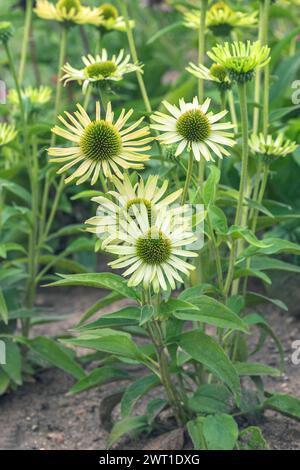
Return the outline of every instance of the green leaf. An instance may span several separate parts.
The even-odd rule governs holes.
[[[255,256],[251,258],[251,265],[254,269],[263,270],[278,270],[292,272],[300,273],[300,266],[283,261],[279,259],[273,258],[266,256]]]
[[[2,187],[3,188],[17,196],[24,201],[29,204],[31,200],[31,196],[29,192],[22,186],[21,186],[14,182],[1,179],[0,180],[0,191]]]
[[[263,364],[246,362],[236,362],[235,361],[234,366],[240,376],[262,376],[264,375],[276,377],[280,376],[281,374],[280,370]]]
[[[128,378],[128,372],[115,368],[109,367],[101,367],[94,370],[85,377],[80,380],[67,392],[71,395],[90,389],[97,386],[98,387],[103,384],[113,381]]]
[[[134,342],[132,341],[131,336],[127,333],[113,330],[108,328],[106,328],[99,330],[93,330],[80,334],[78,337],[65,340],[65,343],[85,348],[101,351],[123,357],[134,359],[141,359],[141,353]]]
[[[8,322],[8,310],[4,296],[2,289],[0,287],[0,316],[6,325]]]
[[[76,327],[80,326],[89,319],[95,314],[99,312],[102,308],[107,306],[123,298],[124,297],[120,294],[115,292],[113,292],[109,294],[108,295],[101,298],[96,302],[87,310],[86,311],[77,324]]]
[[[155,314],[155,310],[153,306],[151,305],[144,305],[140,310],[140,318],[139,325],[141,326],[148,322]]]
[[[90,199],[94,197],[104,196],[103,195],[105,194],[103,192],[95,190],[86,190],[78,193],[71,197],[71,200],[86,199]]]
[[[216,206],[210,205],[208,210],[211,222],[214,229],[215,230],[220,233],[227,233],[228,231],[228,225],[226,216],[222,209]]]
[[[292,82],[297,75],[298,70],[300,65],[300,56],[297,52],[294,56],[281,59],[280,63],[274,72],[277,77],[277,79],[272,86],[270,90],[270,103],[272,103],[272,107],[273,109],[280,104],[280,102],[283,98],[288,88],[290,88]]]
[[[283,348],[280,341],[276,335],[273,331],[271,327],[265,319],[259,314],[253,313],[254,314],[249,314],[244,317],[244,321],[250,326],[255,325],[272,338],[278,350],[280,357],[280,371],[283,372],[284,368],[284,353]],[[259,349],[260,343],[259,341],[258,345],[252,353],[257,352]]]
[[[203,364],[215,375],[230,388],[236,398],[237,402],[239,402],[241,390],[239,377],[232,363],[224,351],[218,343],[209,336],[201,332],[195,331],[189,331],[191,332],[184,333],[181,338],[179,343],[182,349],[186,352],[195,360]]]
[[[1,368],[1,365],[0,368],[0,396],[6,392],[9,386],[10,382],[10,380],[8,376]]]
[[[216,197],[216,195],[218,184],[220,180],[220,171],[218,167],[214,165],[211,165],[210,167],[209,165],[210,173],[204,185],[203,194],[203,198],[204,204],[209,205],[207,204],[213,203]]]
[[[300,254],[300,244],[295,243],[288,240],[277,238],[264,238],[265,247],[262,246],[258,248],[256,247],[248,247],[241,255],[247,257],[255,255],[256,253],[268,255],[284,253],[288,253],[298,255]]]
[[[180,320],[193,321],[198,321],[203,322],[223,328],[229,328],[235,330],[239,330],[248,333],[248,328],[241,318],[237,315],[225,305],[210,297],[203,295],[193,300],[193,304],[197,307],[197,310],[187,311],[175,311],[174,316]]]
[[[150,390],[159,384],[160,382],[157,376],[151,374],[147,376],[141,378],[132,383],[126,390],[122,398],[121,403],[121,413],[122,419],[130,415],[134,406],[135,406],[136,402]]]
[[[238,268],[240,269],[235,269],[234,274],[234,279],[240,278],[243,277],[255,277],[259,279],[268,285],[271,285],[272,283],[271,279],[264,273],[257,269],[251,268]]]
[[[266,441],[263,436],[262,432],[260,428],[255,426],[250,426],[241,431],[239,437],[239,444],[238,446],[240,450],[268,450],[268,446]]]
[[[293,31],[289,31],[278,41],[277,41],[272,49],[271,60],[271,64],[272,66],[278,62],[281,58],[284,48],[289,46],[291,41],[294,37],[300,33],[300,26],[299,26],[292,30]]]
[[[151,38],[147,41],[147,45],[151,45],[152,44],[159,39],[164,35],[170,32],[179,28],[182,28],[184,24],[183,23],[182,21],[178,21],[166,26],[166,27],[159,29],[159,31],[151,36]]]
[[[251,245],[252,245],[257,248],[267,248],[270,246],[270,242],[267,242],[267,240],[263,240],[263,241],[257,239],[254,233],[249,229],[235,226],[231,226],[228,232],[227,231],[227,236],[231,236],[234,239],[241,238]]]
[[[148,424],[151,425],[155,420],[155,419],[159,414],[168,404],[166,400],[159,398],[155,398],[151,400],[150,400],[147,405],[147,413],[146,413]]]
[[[6,360],[6,364],[2,364],[1,366],[4,371],[10,379],[18,385],[22,385],[22,376],[21,374],[22,362],[20,350],[17,344],[16,344],[10,339],[5,339]]]
[[[80,379],[84,377],[85,373],[81,367],[71,356],[69,351],[61,345],[51,338],[43,337],[37,337],[33,339],[26,339],[22,338],[21,342],[25,343],[29,347],[44,359],[49,362],[53,365],[61,369],[75,377],[76,379]]]
[[[248,306],[250,306],[259,304],[264,303],[271,303],[282,309],[286,311],[288,311],[288,307],[281,300],[277,299],[270,298],[261,294],[254,292],[247,292],[245,298],[247,307]]]
[[[195,298],[197,299],[200,295],[209,294],[214,294],[219,295],[220,293],[219,289],[217,289],[214,285],[208,284],[201,284],[186,289],[181,292],[178,297],[179,299],[184,300],[188,302],[193,302]]]
[[[54,286],[86,286],[105,289],[111,290],[117,292],[123,296],[135,299],[139,299],[138,293],[135,289],[128,287],[126,281],[122,277],[112,273],[97,273],[93,274],[83,273],[85,274],[69,275],[61,275],[62,279],[61,279],[49,285]]]
[[[230,450],[234,449],[238,436],[239,432],[238,427],[233,417],[227,414],[208,415],[203,421],[203,433],[206,443],[208,450]]]
[[[0,244],[0,257],[4,258],[5,260],[7,257],[7,253],[11,251],[16,251],[21,252],[26,254],[26,250],[20,244],[14,243],[4,243]]]
[[[137,416],[135,417],[127,417],[116,423],[113,428],[108,439],[107,445],[109,449],[123,436],[134,431],[141,431],[147,427],[147,420],[145,416]]]
[[[195,450],[204,450],[206,449],[206,445],[203,436],[203,418],[199,417],[193,420],[192,420],[187,423],[187,429]]]
[[[209,414],[216,413],[225,413],[229,411],[231,394],[226,387],[220,384],[206,384],[199,387],[193,396],[194,397],[189,398],[188,403],[189,407],[198,414],[203,413]]]
[[[181,299],[182,298],[175,298],[171,297],[168,301],[164,302],[161,303],[159,307],[159,315],[165,319],[166,319],[174,312],[178,310],[182,311],[189,310],[197,310],[197,307],[196,307],[191,303]]]
[[[274,216],[270,210],[269,210],[261,204],[260,204],[256,201],[254,201],[251,199],[246,198],[248,207],[253,208],[266,215],[272,218],[274,218]]]
[[[300,421],[300,401],[298,398],[285,394],[275,393],[269,398],[264,402],[263,407],[265,409],[271,409],[276,411],[282,414],[292,418]]]
[[[138,325],[141,311],[140,307],[133,306],[129,306],[114,312],[103,315],[97,320],[91,323],[84,325],[79,326],[80,331],[95,330],[101,328],[121,327],[134,325]]]

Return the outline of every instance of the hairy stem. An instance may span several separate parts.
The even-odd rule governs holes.
[[[235,225],[240,226],[243,220],[244,204],[244,200],[248,177],[248,158],[249,154],[248,147],[248,118],[247,95],[247,89],[246,82],[242,84],[238,84],[238,90],[240,106],[241,116],[242,138],[242,162],[238,202],[235,220]],[[225,295],[228,295],[234,273],[234,267],[237,254],[237,242],[233,240],[230,255],[228,271],[224,289]],[[235,285],[234,291],[238,290],[238,285]]]
[[[190,151],[188,163],[188,167],[186,175],[185,183],[182,195],[181,203],[182,205],[185,204],[188,193],[188,191],[191,181],[193,166],[193,153],[191,149]]]
[[[28,47],[30,32],[32,18],[32,14],[33,0],[27,0],[26,3],[25,21],[23,38],[22,42],[21,57],[19,68],[19,76],[18,74],[19,82],[22,83],[23,82],[24,74],[25,70]]]
[[[133,33],[130,24],[129,16],[126,1],[119,1],[120,9],[125,21],[126,25],[126,30],[128,41],[130,51],[132,59],[135,64],[139,63],[136,46]],[[136,70],[136,75],[140,90],[143,100],[145,108],[148,113],[152,113],[152,109],[143,77],[143,76],[140,70]]]
[[[67,27],[63,27],[61,35],[58,70],[56,88],[55,104],[54,111],[55,122],[59,112],[61,101],[61,97],[62,85],[61,81],[62,71],[62,67],[65,61],[68,29]],[[44,189],[42,201],[41,213],[40,230],[40,239],[45,238],[44,232],[46,220],[47,212],[47,205],[49,198],[49,194],[51,183],[53,179],[53,175],[52,171],[48,171],[45,178]],[[50,146],[55,145],[56,135],[52,133]],[[60,188],[63,177],[61,177],[61,180],[58,186]]]

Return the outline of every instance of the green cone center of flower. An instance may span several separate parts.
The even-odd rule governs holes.
[[[157,232],[150,231],[146,237],[141,237],[137,240],[136,249],[136,253],[137,257],[147,264],[154,265],[159,265],[164,263],[170,258],[171,254],[171,241],[161,231]]]
[[[209,136],[211,131],[211,126],[209,121],[206,115],[202,111],[198,109],[194,109],[185,112],[178,118],[176,127],[179,134],[185,139],[190,142],[202,142],[206,140]]]
[[[137,206],[138,209],[140,205],[144,205],[145,206],[147,210],[149,224],[151,222],[152,212],[152,205],[150,201],[146,199],[137,197],[138,198],[134,198],[128,201],[126,207],[127,212],[129,213],[131,212],[130,210],[133,206]],[[129,214],[132,216],[134,216],[134,214]]]
[[[80,1],[78,0],[59,0],[57,3],[57,8],[60,10],[65,9],[67,12],[68,13],[73,9],[74,12],[75,10],[75,13],[78,13],[81,7]]]
[[[113,74],[117,69],[117,68],[116,64],[112,61],[103,61],[105,62],[100,62],[92,64],[86,67],[86,71],[89,78],[96,78],[100,76],[102,76],[105,78],[107,78]]]
[[[96,121],[89,124],[86,128],[80,142],[80,147],[83,153],[86,157],[95,161],[107,160],[112,159],[120,154],[122,146],[121,136],[114,126],[104,120]]]
[[[226,80],[227,74],[226,69],[221,65],[217,64],[213,64],[210,68],[210,75],[215,78],[216,78],[222,82]]]
[[[113,5],[108,3],[100,6],[101,15],[103,16],[105,20],[111,19],[115,19],[119,16],[117,8]]]

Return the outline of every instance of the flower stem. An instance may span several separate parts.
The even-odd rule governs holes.
[[[26,141],[27,137],[27,130],[26,115],[23,101],[22,96],[20,85],[17,75],[10,49],[10,48],[7,42],[3,44],[5,45],[4,46],[7,57],[9,65],[13,78],[15,84],[16,90],[18,97],[20,109],[21,120],[23,129],[24,137],[24,148],[25,154],[27,151]]]
[[[198,34],[198,64],[204,64],[205,48],[205,43],[206,21],[206,17],[208,5],[208,0],[201,0],[200,20]],[[204,97],[204,81],[201,77],[198,80],[198,98],[201,104]]]
[[[262,44],[265,34],[264,29],[265,25],[264,16],[264,2],[260,0],[259,5],[259,30],[258,39]],[[260,102],[261,88],[261,71],[259,68],[256,72],[255,79],[254,100],[255,104]],[[260,108],[255,106],[253,113],[253,133],[257,133],[259,129]]]
[[[206,27],[206,17],[208,6],[208,0],[201,0],[200,20],[199,24],[198,35],[198,64],[204,64],[205,51]],[[205,162],[202,158],[199,163],[199,168],[198,172],[199,184],[203,190],[203,186],[205,174]],[[204,81],[201,77],[198,80],[198,98],[200,103],[202,103],[204,96]]]
[[[32,148],[32,155],[29,167],[29,172],[31,192],[31,204],[32,220],[31,229],[28,242],[28,279],[26,291],[26,304],[27,308],[32,309],[34,305],[36,292],[36,278],[38,267],[38,258],[39,254],[37,249],[38,223],[39,223],[38,216],[39,186],[39,175],[38,152],[38,147],[36,138],[34,138]],[[30,319],[25,319],[22,323],[22,334],[26,337],[28,336],[30,328]]]
[[[235,106],[234,100],[234,96],[232,90],[228,90],[228,101],[231,117],[232,122],[234,125],[234,130],[236,134],[238,131],[238,123]]]
[[[258,196],[257,200],[258,204],[261,204],[263,200],[268,180],[269,172],[269,166],[265,164],[264,166],[262,179]],[[258,211],[255,211],[255,214],[254,214],[251,228],[254,233],[256,231],[258,215]]]
[[[223,273],[220,254],[217,244],[213,228],[211,221],[211,219],[208,212],[207,216],[207,220],[209,228],[212,246],[212,249],[214,254],[216,265],[217,271],[218,285],[221,292],[223,292]]]
[[[130,51],[132,59],[135,64],[139,63],[134,37],[130,23],[126,1],[119,1],[121,12],[124,18],[126,26],[126,30],[128,41]],[[145,84],[141,70],[136,70],[136,75],[140,90],[143,100],[145,108],[148,113],[152,113],[152,108],[150,102]]]
[[[59,113],[61,102],[62,83],[61,81],[62,73],[62,68],[64,64],[66,56],[67,37],[68,33],[68,28],[65,26],[63,26],[62,29],[60,45],[59,60],[58,71],[57,75],[56,92],[55,101],[54,114],[55,120],[56,120]],[[56,134],[52,133],[51,147],[55,144],[56,137]]]
[[[60,106],[61,101],[61,97],[62,83],[61,84],[62,67],[65,61],[68,30],[67,26],[63,26],[61,36],[59,58],[58,70],[56,87],[56,91],[54,113],[54,117],[55,121],[56,121]],[[40,239],[46,239],[43,233],[45,228],[45,223],[47,211],[47,205],[49,197],[50,186],[53,178],[53,173],[50,171],[48,171],[45,178],[44,189],[42,201],[41,213],[40,230]],[[50,146],[55,145],[56,138],[56,134],[52,133]],[[61,188],[63,179],[61,176],[61,180],[59,184],[58,188]],[[49,219],[48,224],[49,226]]]
[[[247,93],[247,87],[246,83],[238,84],[238,92],[240,105],[242,134],[242,162],[240,183],[238,204],[235,219],[235,225],[240,226],[243,220],[244,208],[244,200],[245,192],[247,188],[248,174],[248,120]],[[233,240],[230,255],[228,271],[224,289],[225,295],[227,296],[233,279],[235,262],[237,254],[237,244]],[[234,291],[238,290],[238,284],[235,284]],[[245,206],[245,211],[248,209]]]
[[[26,3],[25,22],[24,27],[24,31],[22,43],[21,58],[19,68],[19,76],[18,74],[19,82],[22,83],[23,81],[26,63],[26,58],[28,49],[28,45],[30,33],[31,24],[32,18],[32,14],[33,0],[27,0]]]
[[[186,175],[185,183],[182,195],[181,204],[183,205],[185,204],[188,193],[188,191],[190,184],[192,175],[193,165],[193,153],[191,149],[190,151],[188,163],[188,167]]]

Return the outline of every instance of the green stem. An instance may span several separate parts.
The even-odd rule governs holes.
[[[59,58],[58,70],[56,87],[56,91],[54,112],[54,116],[55,122],[59,112],[61,101],[61,95],[62,85],[61,81],[62,71],[62,67],[65,61],[68,29],[66,26],[63,26],[61,36]],[[40,230],[40,239],[45,238],[42,231],[44,231],[47,212],[47,203],[48,205],[50,187],[53,177],[52,171],[47,171],[45,179],[43,196],[42,201],[41,213]],[[53,147],[55,144],[56,138],[56,134],[52,133],[50,146]]]
[[[235,219],[235,225],[241,226],[243,218],[244,202],[245,192],[247,187],[248,175],[248,158],[249,154],[248,147],[248,124],[247,89],[246,83],[238,84],[238,92],[240,105],[242,134],[242,162],[240,183],[238,204]],[[225,295],[227,296],[233,279],[235,262],[237,254],[237,245],[235,240],[232,244],[230,255],[228,271],[224,289]],[[236,284],[234,291],[239,287]]]
[[[200,20],[199,24],[198,35],[198,64],[204,64],[205,51],[206,27],[206,17],[208,6],[208,0],[201,0]],[[198,173],[199,185],[201,189],[203,186],[205,175],[205,162],[202,158],[199,163]],[[201,77],[198,80],[198,98],[200,103],[202,103],[204,96],[204,81]]]
[[[84,100],[83,105],[84,110],[87,110],[89,103],[91,95],[92,88],[91,85],[89,85],[84,96]]]
[[[38,261],[39,251],[37,248],[38,224],[38,211],[39,189],[39,182],[38,147],[36,137],[33,142],[32,155],[32,159],[29,166],[31,191],[31,212],[32,216],[31,229],[28,242],[28,279],[26,291],[26,305],[28,309],[32,309],[34,305],[36,290],[36,278],[38,267]],[[22,324],[22,333],[26,338],[29,334],[30,326],[30,319],[25,319]]]
[[[25,69],[28,46],[32,18],[33,0],[27,0],[26,3],[25,22],[24,27],[24,31],[22,43],[21,58],[19,68],[19,82],[22,83],[23,81]]]
[[[259,5],[259,30],[258,39],[262,44],[265,34],[264,29],[265,25],[264,16],[264,2],[260,0]],[[260,103],[261,87],[261,69],[257,69],[255,78],[254,103]],[[257,133],[259,129],[260,108],[255,106],[253,113],[253,133]]]
[[[204,65],[205,47],[206,25],[206,17],[208,6],[208,0],[201,0],[200,20],[198,34],[198,64]],[[201,104],[204,98],[204,81],[201,77],[198,80],[198,98]]]
[[[264,70],[263,102],[263,117],[262,128],[265,139],[268,133],[269,123],[269,103],[270,95],[269,97],[270,83],[270,69],[268,64]],[[260,39],[263,44],[268,44],[269,13],[270,7],[270,0],[265,0],[260,2],[261,7],[260,10]],[[259,197],[259,190],[261,178],[261,173],[263,165],[261,161],[258,165],[254,184],[253,199],[255,202]],[[258,210],[254,209],[250,211],[250,219],[253,218],[253,223],[254,231],[256,228],[256,222],[258,215]],[[244,292],[246,292],[248,280],[245,276],[243,288]],[[245,266],[249,269],[251,265],[251,260],[252,259],[248,258]],[[262,185],[264,184],[265,174],[265,169],[264,171]],[[258,125],[256,122],[257,128],[253,129],[256,133],[258,130]],[[259,94],[258,101],[260,98]]]
[[[168,400],[173,409],[178,425],[184,425],[186,421],[185,413],[181,404],[178,396],[177,391],[172,382],[171,376],[169,370],[169,366],[168,359],[164,345],[164,341],[160,326],[158,322],[154,321],[153,324],[157,332],[157,340],[156,348],[160,370],[162,383],[165,389]]]
[[[228,90],[227,96],[228,94],[228,100],[231,117],[232,122],[234,125],[234,130],[236,134],[238,131],[238,123],[235,106],[233,93],[232,90]]]
[[[125,21],[126,26],[126,30],[128,41],[130,51],[132,59],[135,64],[139,63],[134,37],[130,23],[128,11],[126,1],[119,1],[120,9]],[[143,76],[140,70],[136,70],[136,75],[140,90],[143,100],[145,108],[148,113],[152,113],[152,109],[143,77]]]
[[[218,285],[221,292],[223,292],[223,273],[220,254],[218,246],[216,240],[213,228],[211,221],[211,219],[208,212],[207,216],[207,220],[209,228],[212,245],[212,248],[215,259],[217,271]]]
[[[263,200],[267,184],[268,180],[269,170],[269,166],[265,164],[264,166],[262,179],[259,192],[257,202],[258,200],[258,204],[261,204]],[[251,228],[254,233],[256,231],[258,215],[258,211],[256,211],[254,215]]]
[[[188,191],[190,184],[192,175],[193,165],[193,153],[191,149],[190,151],[188,163],[188,167],[186,175],[185,183],[182,195],[181,204],[183,205],[185,204],[188,193]]]
[[[20,86],[16,71],[11,53],[8,43],[7,41],[4,45],[9,65],[13,78],[15,84],[16,90],[18,97],[20,109],[20,112],[22,124],[24,135],[24,146],[25,154],[27,151],[26,141],[27,137],[27,132],[26,115]]]

